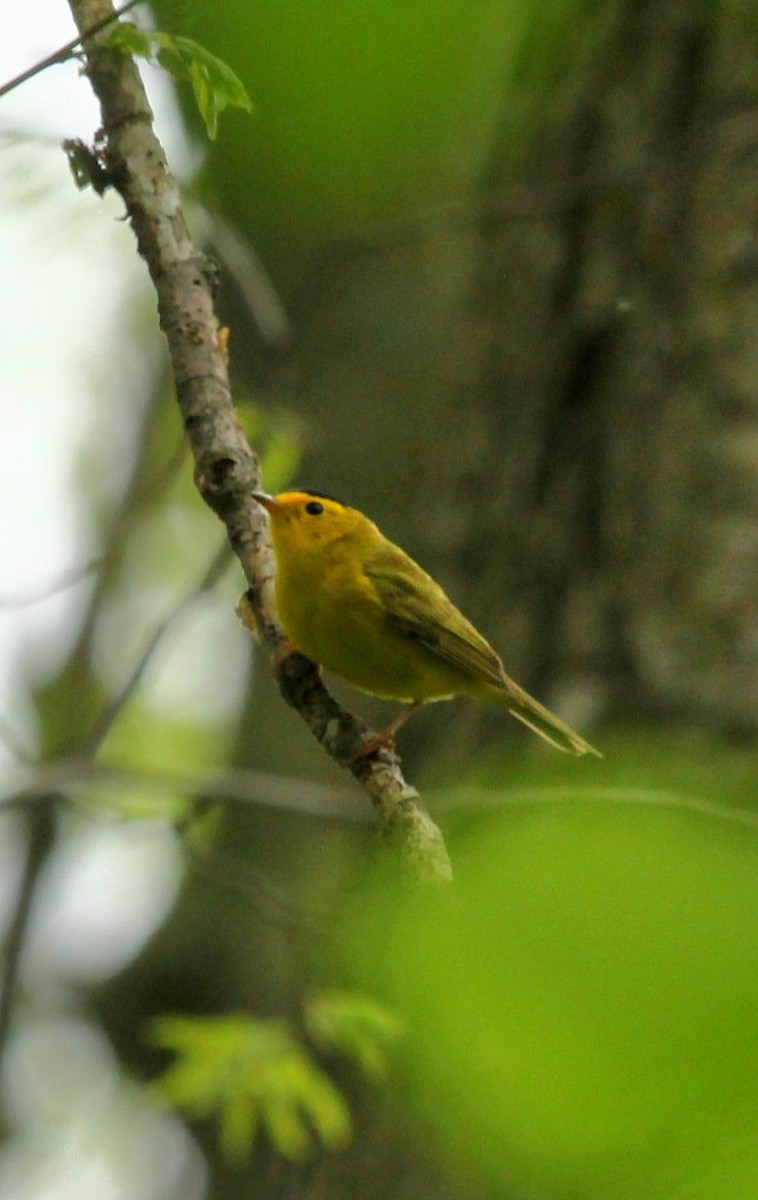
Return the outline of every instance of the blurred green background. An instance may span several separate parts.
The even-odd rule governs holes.
[[[387,900],[386,879],[362,891],[358,938],[349,943],[364,982],[382,980],[381,995],[406,1017],[407,1033],[402,1069],[413,1105],[413,1136],[435,1160],[443,1162],[466,1194],[566,1197],[733,1197],[753,1194],[757,1176],[755,1079],[758,1062],[756,1008],[756,822],[751,813],[742,825],[649,790],[646,799],[629,786],[574,792],[547,782],[541,787],[530,772],[522,791],[514,780],[507,809],[469,817],[453,841],[458,882],[454,896]],[[456,798],[472,810],[478,792],[470,787]]]
[[[365,802],[285,707],[232,611],[243,582],[223,553],[223,532],[196,496],[147,285],[135,275],[129,229],[119,224],[105,269],[115,325],[86,324],[73,370],[90,407],[72,418],[65,495],[77,504],[76,562],[92,563],[67,610],[49,609],[18,646],[2,739],[17,724],[36,762],[6,749],[7,796],[23,786],[65,798],[3,814],[5,998],[16,931],[22,951],[2,1052],[0,1194],[13,1200],[130,1194],[156,1200],[252,1197],[541,1200],[748,1200],[758,1194],[758,1035],[756,731],[758,727],[758,494],[755,228],[758,32],[753,6],[736,0],[482,0],[373,5],[234,0],[204,7],[165,0],[139,19],[194,39],[230,64],[250,91],[254,113],[225,112],[217,142],[207,146],[188,92],[177,93],[188,141],[176,145],[193,233],[219,261],[236,399],[270,491],[294,483],[326,490],[365,510],[432,572],[503,654],[508,671],[604,750],[601,763],[557,756],[499,713],[462,701],[418,713],[399,739],[405,767],[448,837],[457,877],[451,894],[426,896],[400,887]],[[6,204],[41,221],[54,149],[7,141]],[[118,212],[85,195],[60,235],[93,258],[93,230]],[[158,631],[159,641],[90,764],[80,758]],[[179,117],[148,68],[162,135],[179,140]],[[385,721],[388,708],[335,683],[335,693],[366,720]],[[20,918],[24,863],[35,916]],[[29,237],[37,263],[57,251]]]

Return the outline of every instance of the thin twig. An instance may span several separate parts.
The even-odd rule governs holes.
[[[123,497],[102,537],[102,551],[96,589],[79,635],[79,646],[89,645],[114,567],[118,560],[119,550],[127,536],[149,506],[154,497],[167,492],[181,468],[187,456],[186,439],[178,439],[175,447],[163,465],[144,479],[138,475],[132,480],[127,494]],[[141,431],[141,443],[137,453],[138,460],[148,442],[150,422],[145,422]]]
[[[4,945],[2,986],[0,990],[0,1062],[6,1049],[11,1028],[24,946],[26,942],[33,903],[33,899],[39,877],[52,847],[54,836],[54,814],[58,799],[56,795],[37,796],[35,805],[27,809],[28,839],[27,854],[12,921]]]
[[[93,758],[109,733],[118,717],[139,685],[156,651],[167,634],[182,614],[203,595],[213,588],[231,563],[232,557],[228,543],[224,542],[215,554],[200,578],[155,629],[130,675],[122,687],[108,702],[83,742],[80,753],[86,758]]]
[[[0,86],[0,98],[25,83],[51,66],[63,63],[75,56],[77,50],[90,38],[101,32],[129,11],[146,0],[129,0],[121,8],[105,16],[69,42],[4,84]]]
[[[183,183],[182,192],[201,213],[208,230],[207,235],[213,250],[217,253],[226,272],[234,281],[264,342],[281,349],[288,346],[293,337],[293,327],[282,301],[269,274],[251,244],[242,238],[222,214],[209,206],[190,185]]]
[[[103,803],[103,789],[114,785],[119,791],[126,787],[186,796],[189,800],[221,802],[249,807],[263,807],[349,823],[368,824],[374,821],[373,815],[359,801],[353,789],[316,783],[310,780],[241,769],[226,771],[200,778],[174,773],[106,764],[83,757],[58,760],[34,771],[26,782],[0,794],[0,813],[21,810],[39,803],[39,795],[55,790],[62,803],[73,804],[80,811],[102,818],[108,814]],[[93,806],[86,800],[86,789],[90,787],[97,788],[98,800]]]
[[[195,871],[213,885],[245,899],[265,921],[279,929],[297,930],[305,929],[312,934],[326,935],[329,931],[329,914],[325,911],[320,914],[294,898],[287,889],[275,883],[263,869],[248,862],[241,862],[226,854],[213,850],[198,850],[185,836],[182,840],[185,853]]]
[[[262,807],[353,824],[371,824],[375,819],[371,811],[360,801],[353,788],[323,784],[300,778],[242,769],[222,771],[204,778],[191,777],[173,773],[121,767],[94,762],[83,766],[83,774],[79,782],[85,785],[91,784],[98,789],[98,810],[102,813],[102,788],[112,785],[121,790],[125,786],[153,790],[158,789],[173,794],[180,794],[192,800],[209,800],[247,807]],[[76,783],[69,773],[67,783]]]
[[[576,805],[583,802],[595,805],[654,808],[684,812],[705,817],[716,821],[758,829],[758,812],[717,803],[698,797],[665,789],[647,788],[630,788],[619,786],[558,786],[548,787],[537,785],[506,790],[465,787],[433,793],[435,808],[447,812],[475,811],[508,807]]]
[[[225,771],[200,781],[150,771],[146,772],[93,765],[92,781],[136,784],[151,788],[158,787],[199,799],[210,797],[215,801],[269,807],[333,820],[362,824],[370,820],[365,809],[359,806],[352,791],[297,778],[243,770]],[[513,789],[467,787],[432,790],[429,795],[435,811],[452,813],[532,806],[558,806],[583,802],[599,805],[669,809],[706,817],[712,820],[758,829],[758,812],[717,803],[686,793],[663,789],[597,785],[553,787],[536,785]]]
[[[70,589],[89,577],[100,565],[100,559],[95,559],[90,562],[78,567],[73,567],[66,571],[57,579],[38,592],[34,592],[24,596],[13,597],[0,595],[0,610],[13,611],[28,608],[43,602],[65,591]]]
[[[74,806],[78,812],[103,820],[102,788],[113,785],[122,790],[126,786],[183,795],[192,801],[259,806],[352,824],[368,824],[372,818],[351,789],[316,783],[310,780],[242,769],[224,771],[199,779],[194,776],[106,764],[82,758],[64,759],[40,769],[28,783],[0,795],[0,812],[21,811],[49,803],[52,795],[58,805]],[[758,830],[758,811],[721,804],[691,794],[660,788],[635,788],[619,786],[533,786],[512,789],[466,787],[432,790],[429,797],[436,811],[453,814],[511,808],[563,806],[582,802],[595,805],[652,808],[684,812],[716,821]],[[98,787],[98,805],[91,805],[80,792],[90,786]]]

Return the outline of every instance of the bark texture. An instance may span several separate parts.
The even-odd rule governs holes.
[[[527,166],[520,216],[498,216],[491,197],[508,196],[514,177],[506,148],[496,149],[485,182],[485,215],[479,236],[479,265],[459,317],[444,410],[456,425],[439,445],[433,476],[453,480],[437,510],[436,545],[440,567],[500,629],[492,631],[512,671],[549,701],[551,688],[567,700],[566,715],[581,725],[582,710],[656,713],[722,727],[755,728],[758,714],[758,617],[755,582],[758,571],[758,407],[756,400],[758,289],[756,258],[758,107],[750,78],[755,69],[755,41],[710,2],[675,0],[665,5],[627,0],[566,116],[536,147]]]

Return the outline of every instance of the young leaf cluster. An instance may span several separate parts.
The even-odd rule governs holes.
[[[307,1031],[315,1046],[324,1053],[338,1053],[354,1061],[366,1077],[377,1079],[386,1077],[389,1064],[387,1049],[402,1035],[403,1027],[398,1017],[369,995],[335,989],[324,989],[313,994],[306,1003],[304,1013]]]
[[[286,1021],[237,1015],[205,1018],[169,1015],[156,1019],[150,1026],[150,1041],[173,1054],[173,1062],[154,1084],[164,1101],[195,1119],[218,1119],[222,1150],[229,1160],[239,1161],[249,1153],[256,1137],[263,1134],[280,1155],[295,1163],[307,1159],[317,1143],[334,1152],[345,1147],[351,1138],[352,1124],[348,1102]],[[315,1047],[324,1053],[338,1053],[353,1060],[364,1074],[375,1079],[387,1074],[387,1049],[400,1033],[398,1020],[371,997],[333,990],[316,993],[305,1002],[305,1027]]]
[[[252,103],[243,83],[228,65],[194,41],[186,37],[153,30],[144,30],[129,22],[121,22],[112,31],[105,44],[111,49],[159,63],[176,80],[190,83],[209,138],[216,140],[219,114],[227,107],[236,107],[248,112],[252,111]]]

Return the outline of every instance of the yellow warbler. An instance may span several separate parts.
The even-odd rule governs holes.
[[[497,653],[449,599],[440,586],[406,553],[388,540],[363,513],[317,491],[288,491],[275,496],[254,492],[254,498],[268,511],[277,566],[276,602],[288,638],[303,655],[371,695],[405,702],[406,707],[387,729],[363,748],[362,754],[390,743],[396,731],[417,707],[424,703],[463,694],[505,707],[510,713],[557,748],[579,755],[599,752],[507,676]]]

